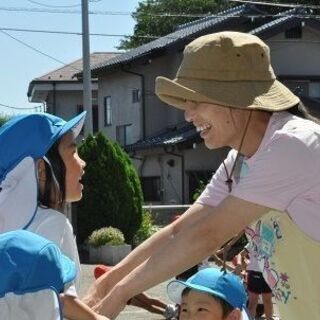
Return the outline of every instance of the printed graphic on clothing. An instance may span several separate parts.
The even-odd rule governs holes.
[[[275,255],[277,246],[278,246],[283,238],[281,230],[281,226],[277,218],[271,218],[264,220],[266,221],[260,220],[246,229],[246,233],[250,246],[250,251],[256,256],[261,270],[267,283],[270,287],[276,300],[285,304],[289,303],[292,293],[290,282],[290,277],[287,272],[278,269],[272,259]]]

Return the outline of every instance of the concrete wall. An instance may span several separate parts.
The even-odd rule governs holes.
[[[285,33],[281,33],[267,40],[266,43],[270,46],[272,63],[276,74],[279,75],[320,75],[320,61],[319,57],[320,49],[320,31],[305,26],[302,30],[302,39],[285,39]]]

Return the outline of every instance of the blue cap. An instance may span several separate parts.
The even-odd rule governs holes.
[[[1,268],[0,277],[0,298],[8,293],[21,294],[34,292],[46,289],[52,289],[56,292],[62,292],[65,284],[73,280],[76,275],[76,270],[74,262],[67,257],[61,254],[60,249],[52,242],[38,235],[28,231],[22,230],[18,230],[0,234],[0,264]]]
[[[0,184],[4,178],[5,179],[7,173],[13,169],[23,158],[30,157],[37,159],[43,157],[54,143],[68,131],[73,130],[75,136],[78,136],[84,123],[86,112],[84,111],[69,121],[65,121],[58,117],[45,113],[39,113],[17,116],[12,118],[0,127],[0,144],[1,148],[0,159]]]
[[[235,308],[239,308],[241,310],[245,307],[247,300],[246,292],[242,283],[239,277],[229,272],[224,272],[219,269],[209,267],[211,268],[206,268],[198,272],[186,281],[175,280],[170,282],[167,287],[167,291],[170,299],[176,303],[181,303],[181,296],[184,289],[188,287],[188,288],[212,295],[225,301]]]

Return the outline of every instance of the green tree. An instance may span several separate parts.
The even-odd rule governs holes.
[[[199,19],[201,15],[207,15],[217,13],[233,6],[241,5],[241,3],[224,0],[147,0],[139,2],[138,9],[131,15],[136,22],[133,35],[134,36],[129,36],[122,40],[117,48],[126,50],[134,48],[154,40],[154,36],[159,37],[164,36],[174,31],[179,25]],[[319,0],[301,0],[297,1],[291,0],[262,0],[259,2],[268,2],[303,5],[319,5]],[[287,8],[275,6],[265,6],[262,8],[271,14],[275,14],[279,12],[279,10],[285,10]],[[313,13],[318,15],[320,10],[314,10]],[[181,15],[179,16],[169,16],[169,14],[174,15]]]
[[[216,13],[229,6],[225,0],[147,0],[139,3],[138,7],[132,15],[133,19],[137,22],[134,28],[134,35],[126,38],[120,42],[118,49],[131,49],[137,47],[154,39],[155,38],[144,36],[164,36],[174,31],[177,26],[200,18],[197,15]],[[185,16],[181,16],[177,17],[173,16],[165,16],[169,13],[172,14],[183,15],[194,14],[195,16],[191,17]],[[143,36],[143,38],[139,38],[139,36]]]
[[[0,115],[0,128],[7,120],[8,122],[9,117],[4,115]]]
[[[94,230],[111,226],[120,229],[123,233],[127,243],[131,243],[134,235],[141,225],[143,197],[140,182],[136,172],[128,156],[117,143],[112,142],[105,137],[101,132],[94,137],[91,134],[80,147],[79,152],[80,156],[86,161],[87,165],[85,169],[86,173],[83,178],[83,182],[85,186],[83,199],[77,205],[77,222],[79,243],[82,243]]]

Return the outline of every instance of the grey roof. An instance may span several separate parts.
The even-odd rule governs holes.
[[[200,136],[195,127],[189,123],[185,122],[154,136],[141,141],[139,141],[133,144],[125,146],[125,151],[129,152],[147,149],[154,148],[163,147],[171,145],[175,145],[183,142],[190,141],[196,141],[200,140]]]
[[[237,22],[240,22],[239,19],[242,15],[245,15],[262,12],[254,7],[255,6],[245,4],[223,11],[216,15],[197,20],[188,24],[183,25],[181,28],[167,35],[152,41],[106,61],[99,63],[92,68],[92,75],[96,76],[98,72],[120,65],[130,62],[136,59],[150,54],[180,43],[184,44],[204,33],[207,30],[221,27],[225,25],[225,23],[230,23],[235,18],[237,18]],[[75,75],[78,76],[82,76],[82,72]],[[248,17],[244,18],[248,20]]]
[[[78,81],[74,76],[75,73],[82,71],[82,58],[70,63],[64,66],[50,72],[37,78],[33,79],[33,81],[42,81],[40,80],[47,81],[49,80],[54,81]],[[103,61],[107,61],[122,53],[116,52],[96,52],[91,54],[90,55],[90,65],[93,66]]]
[[[286,27],[291,24],[292,26],[295,24],[305,20],[308,24],[312,22],[315,23],[320,22],[320,20],[313,18],[307,16],[310,15],[309,9],[301,8],[296,8],[279,13],[274,16],[275,20],[265,24],[250,31],[249,34],[258,35],[262,37],[266,37],[271,36],[271,32],[274,34],[279,32],[279,27]]]

